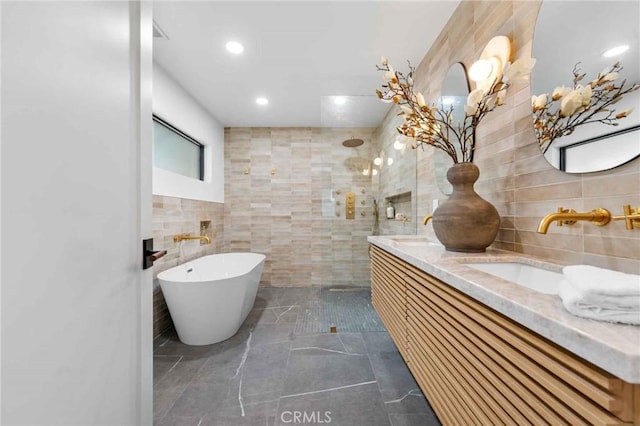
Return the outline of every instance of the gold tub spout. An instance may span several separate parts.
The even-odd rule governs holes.
[[[178,234],[180,235],[175,235],[173,238],[174,242],[179,242],[185,240],[192,240],[197,239],[206,241],[207,244],[210,244],[211,242],[209,237],[205,235],[195,236],[194,236],[187,234]]]
[[[546,234],[551,223],[557,221],[559,227],[564,224],[571,225],[578,221],[589,221],[595,225],[602,226],[608,224],[611,219],[611,213],[607,210],[603,208],[597,208],[587,213],[578,213],[571,209],[564,209],[560,206],[557,212],[546,215],[541,221],[537,230],[538,233]]]
[[[425,216],[423,220],[423,225],[425,225],[426,226],[429,220],[431,220],[433,218],[433,214],[432,214]]]

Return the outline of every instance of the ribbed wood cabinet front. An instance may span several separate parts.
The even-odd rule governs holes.
[[[404,279],[405,265],[395,257],[371,244],[370,253],[372,261],[371,272],[372,303],[381,318],[403,358],[407,359],[407,320],[406,311],[407,299],[406,283]]]
[[[372,245],[372,301],[413,374],[441,421],[448,425],[537,425],[552,424],[587,425],[640,424],[640,385],[629,384],[582,359],[424,272]]]

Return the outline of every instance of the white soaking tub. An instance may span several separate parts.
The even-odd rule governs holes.
[[[266,255],[254,253],[228,253],[205,256],[162,272],[157,276],[180,340],[187,345],[206,345],[222,341],[234,335],[243,323],[254,304]]]

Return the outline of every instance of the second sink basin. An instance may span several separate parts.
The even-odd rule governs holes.
[[[441,246],[441,244],[437,242],[432,241],[425,238],[419,238],[409,236],[405,237],[396,237],[390,238],[391,241],[398,244],[409,246]]]
[[[465,265],[512,282],[531,289],[541,293],[554,295],[558,294],[559,285],[563,277],[563,273],[552,271],[524,263],[514,262],[493,262],[489,263],[465,263]]]

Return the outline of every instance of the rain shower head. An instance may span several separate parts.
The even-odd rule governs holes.
[[[355,148],[360,146],[364,144],[364,142],[362,139],[352,138],[346,140],[341,143],[345,147],[351,148]]]

